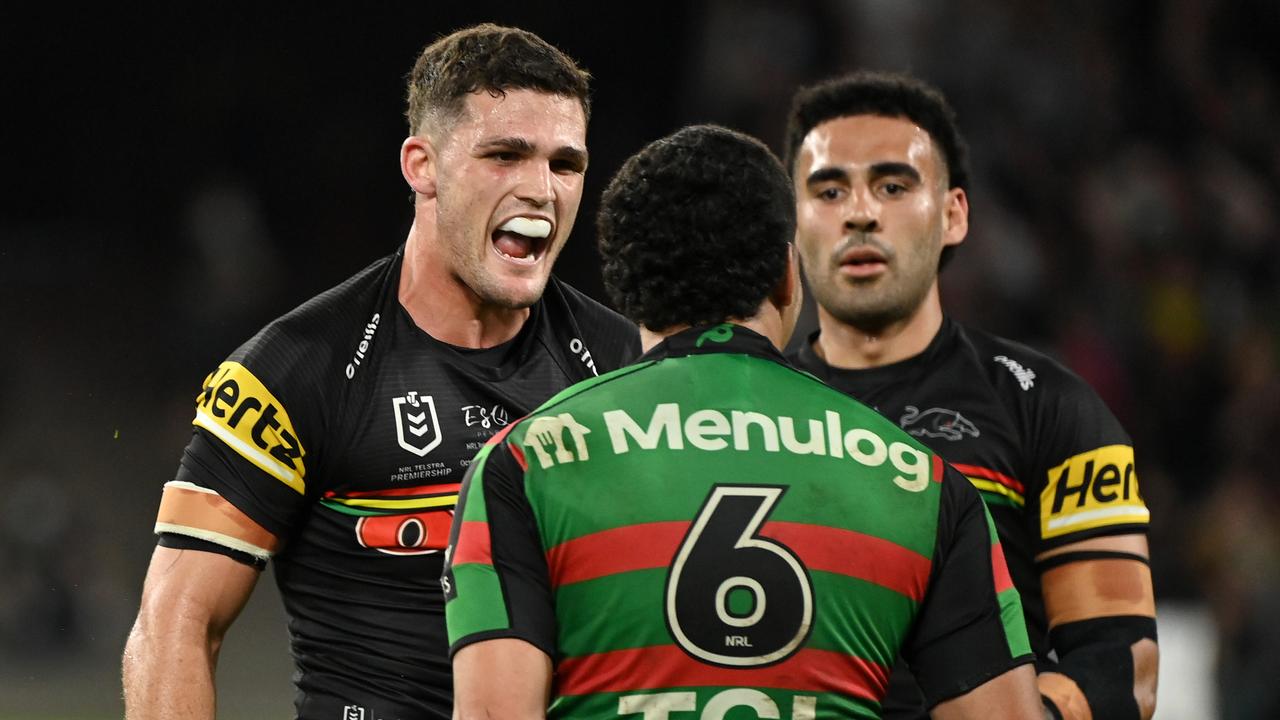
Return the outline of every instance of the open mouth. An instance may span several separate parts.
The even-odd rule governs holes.
[[[552,224],[547,220],[539,218],[515,217],[507,221],[495,230],[492,236],[493,248],[503,259],[519,264],[534,264],[544,255],[550,243]]]

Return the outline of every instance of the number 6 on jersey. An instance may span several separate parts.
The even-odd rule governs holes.
[[[676,553],[667,578],[665,610],[667,624],[675,643],[696,659],[711,664],[736,667],[760,666],[778,662],[795,652],[806,639],[812,626],[813,596],[809,573],[796,555],[784,545],[757,534],[787,487],[716,485],[711,492]]]

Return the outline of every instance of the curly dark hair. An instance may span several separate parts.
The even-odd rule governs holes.
[[[786,167],[794,174],[798,150],[806,135],[819,124],[836,118],[863,115],[906,118],[926,131],[941,151],[947,170],[949,187],[967,189],[969,178],[968,147],[957,126],[954,111],[942,93],[934,86],[912,76],[899,73],[860,71],[799,89],[793,98],[787,125],[784,148]],[[948,246],[943,249],[939,264],[940,270],[949,261],[957,246]]]
[[[411,134],[418,134],[429,115],[442,122],[451,122],[463,111],[466,95],[483,89],[498,96],[511,89],[528,89],[578,99],[588,120],[590,115],[590,74],[564,53],[532,33],[521,29],[485,23],[456,31],[433,42],[421,52],[408,78],[406,115]]]
[[[622,314],[652,330],[659,331],[683,324],[698,325],[752,317],[786,273],[789,243],[794,239],[796,211],[790,179],[776,156],[759,140],[714,124],[687,127],[650,144],[626,161],[604,191],[597,220],[599,249],[603,262],[603,281],[609,297]]]

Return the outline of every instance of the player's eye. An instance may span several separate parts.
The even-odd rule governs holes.
[[[826,201],[835,201],[841,199],[844,195],[844,191],[842,188],[834,186],[828,186],[817,191],[816,196],[820,199]]]
[[[584,170],[580,162],[566,159],[559,159],[557,160],[552,160],[550,164],[551,170],[555,173],[564,175],[567,174],[582,173]]]
[[[885,181],[879,185],[880,192],[886,196],[891,197],[899,196],[907,193],[910,188],[907,184],[895,181]]]

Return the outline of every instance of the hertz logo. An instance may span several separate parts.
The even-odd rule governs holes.
[[[1149,515],[1139,492],[1132,447],[1125,445],[1110,445],[1074,456],[1048,472],[1048,482],[1041,494],[1041,534],[1045,539],[1072,532],[1112,525],[1148,523]]]
[[[202,391],[197,399],[197,408],[193,424],[209,431],[246,459],[301,494],[305,491],[303,457],[305,453],[283,406],[249,370],[239,363],[227,360],[205,379]]]

